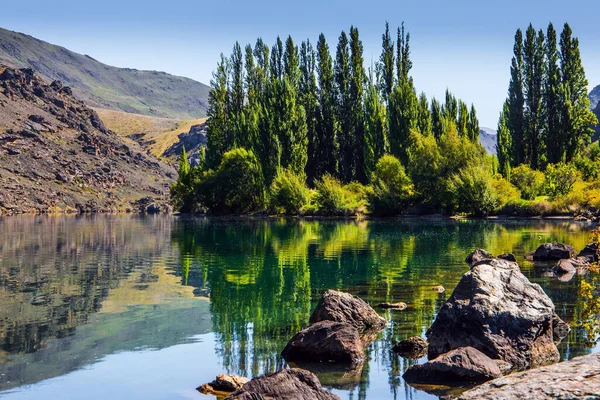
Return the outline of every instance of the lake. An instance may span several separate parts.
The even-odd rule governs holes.
[[[525,275],[542,286],[555,303],[558,314],[574,328],[559,347],[563,360],[599,350],[600,323],[597,318],[600,300],[597,296],[598,277],[575,277],[566,283],[524,260],[525,254],[545,242],[560,241],[582,249],[589,239],[592,226],[568,221],[462,221],[422,219],[367,221],[199,218],[166,216],[25,216],[0,219],[0,399],[208,399],[194,389],[222,372],[253,376],[287,367],[279,354],[292,335],[307,325],[310,314],[323,291],[334,288],[357,295],[370,303],[405,301],[407,311],[377,311],[391,323],[367,349],[368,360],[360,370],[338,373],[319,373],[321,383],[344,399],[433,399],[437,397],[407,386],[400,375],[415,361],[403,360],[391,351],[394,342],[425,333],[443,303],[468,268],[463,259],[475,248],[484,248],[495,254],[514,252]],[[442,284],[447,290],[439,295],[432,288]]]

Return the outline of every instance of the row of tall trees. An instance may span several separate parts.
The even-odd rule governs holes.
[[[500,171],[504,176],[510,175],[510,168],[524,163],[535,169],[542,169],[549,163],[569,162],[589,144],[593,133],[593,126],[598,122],[595,116],[590,110],[590,104],[587,94],[587,81],[581,58],[578,39],[572,35],[572,31],[569,25],[565,24],[559,40],[551,22],[546,31],[536,29],[530,24],[524,35],[520,28],[516,31],[508,95],[499,119],[497,151]]]
[[[424,93],[418,96],[411,77],[410,38],[403,25],[398,28],[395,43],[387,23],[382,39],[382,54],[375,67],[366,70],[362,43],[356,26],[340,34],[335,52],[331,51],[324,34],[320,34],[315,48],[308,39],[298,46],[290,36],[283,42],[279,37],[271,48],[259,38],[254,46],[248,45],[243,49],[237,42],[229,58],[222,55],[211,82],[206,159],[206,167],[213,170],[219,165],[224,153],[236,147],[242,147],[252,151],[260,162],[266,185],[270,185],[280,168],[285,168],[300,176],[305,176],[310,186],[327,174],[334,176],[345,182],[358,181],[367,184],[378,160],[385,154],[392,154],[407,165],[411,130],[440,139],[451,124],[456,126],[458,133],[474,141],[478,141],[479,127],[475,108],[457,99],[448,90],[443,103],[433,99],[430,103]]]

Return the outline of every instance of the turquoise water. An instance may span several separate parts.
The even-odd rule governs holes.
[[[596,350],[600,327],[593,308],[600,300],[590,294],[600,283],[595,277],[577,277],[564,283],[522,258],[542,242],[561,241],[582,249],[589,239],[590,225],[560,221],[449,221],[443,220],[317,221],[246,219],[213,219],[174,217],[97,216],[93,217],[15,217],[0,219],[0,398],[13,399],[199,399],[208,398],[194,389],[222,372],[253,376],[287,367],[279,354],[292,334],[305,327],[318,298],[326,290],[332,288],[354,293],[371,303],[404,301],[410,306],[404,311],[380,312],[391,323],[367,349],[368,361],[361,369],[339,373],[318,373],[323,385],[345,399],[427,399],[436,397],[406,385],[400,376],[411,363],[390,352],[393,343],[413,335],[423,335],[467,267],[463,260],[476,246],[496,253],[515,252],[523,271],[532,280],[539,283],[554,300],[558,314],[575,327],[559,347],[564,360]],[[431,289],[440,284],[448,289],[440,295]]]

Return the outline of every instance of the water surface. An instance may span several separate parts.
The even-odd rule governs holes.
[[[371,303],[406,301],[408,310],[380,312],[391,323],[367,349],[368,362],[360,369],[343,373],[319,373],[321,383],[344,399],[428,399],[437,397],[406,385],[400,375],[413,363],[394,355],[390,350],[394,342],[425,332],[443,303],[468,267],[463,260],[473,248],[484,248],[496,254],[514,252],[530,280],[540,283],[556,304],[557,313],[575,328],[559,347],[564,360],[596,350],[600,327],[597,317],[600,301],[596,296],[599,278],[577,276],[565,283],[522,258],[542,242],[561,241],[582,249],[589,239],[590,225],[561,221],[448,221],[444,220],[322,221],[115,216],[87,217],[15,217],[0,219],[0,399],[84,398],[89,399],[204,399],[194,388],[222,372],[253,376],[287,367],[279,354],[292,335],[305,326],[320,294],[331,288],[353,293]],[[439,295],[431,288],[441,284],[449,290]]]

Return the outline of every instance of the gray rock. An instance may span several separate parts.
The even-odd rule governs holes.
[[[553,327],[554,305],[539,285],[532,283],[521,273],[518,264],[499,259],[495,259],[477,265],[464,275],[451,296],[441,309],[427,334],[429,344],[428,357],[433,359],[456,348],[465,347],[474,347],[493,359],[500,359],[512,364],[515,369],[525,369],[559,360],[559,354],[553,339]]]
[[[354,326],[345,323],[329,321],[322,321],[314,324],[296,334],[288,343],[281,354],[286,361],[291,362],[333,362],[346,364],[351,366],[363,363],[365,358],[364,351],[364,346],[361,340],[359,332]]]
[[[451,383],[454,387],[459,383],[482,383],[502,376],[502,372],[496,362],[478,350],[471,347],[464,347],[455,349],[432,360],[426,363],[413,365],[404,373],[403,377],[408,383],[427,384],[438,384]]]
[[[260,398],[271,400],[340,400],[339,397],[323,389],[317,377],[313,373],[300,369],[293,368],[284,370],[252,379],[239,390],[226,397],[225,400],[254,400]]]
[[[311,324],[322,321],[331,321],[347,323],[354,326],[361,334],[369,330],[381,330],[387,325],[387,321],[381,317],[363,300],[353,295],[332,290],[329,290],[324,293],[312,314],[309,320]]]
[[[559,243],[545,243],[537,248],[533,255],[533,261],[556,261],[562,259],[567,259],[575,257],[575,250],[572,246]]]
[[[570,400],[580,399],[593,400],[600,400],[600,354],[593,354],[576,358],[569,361],[509,375],[496,379],[467,391],[461,395],[455,400],[511,400],[515,399],[526,400],[553,400],[557,399]]]

